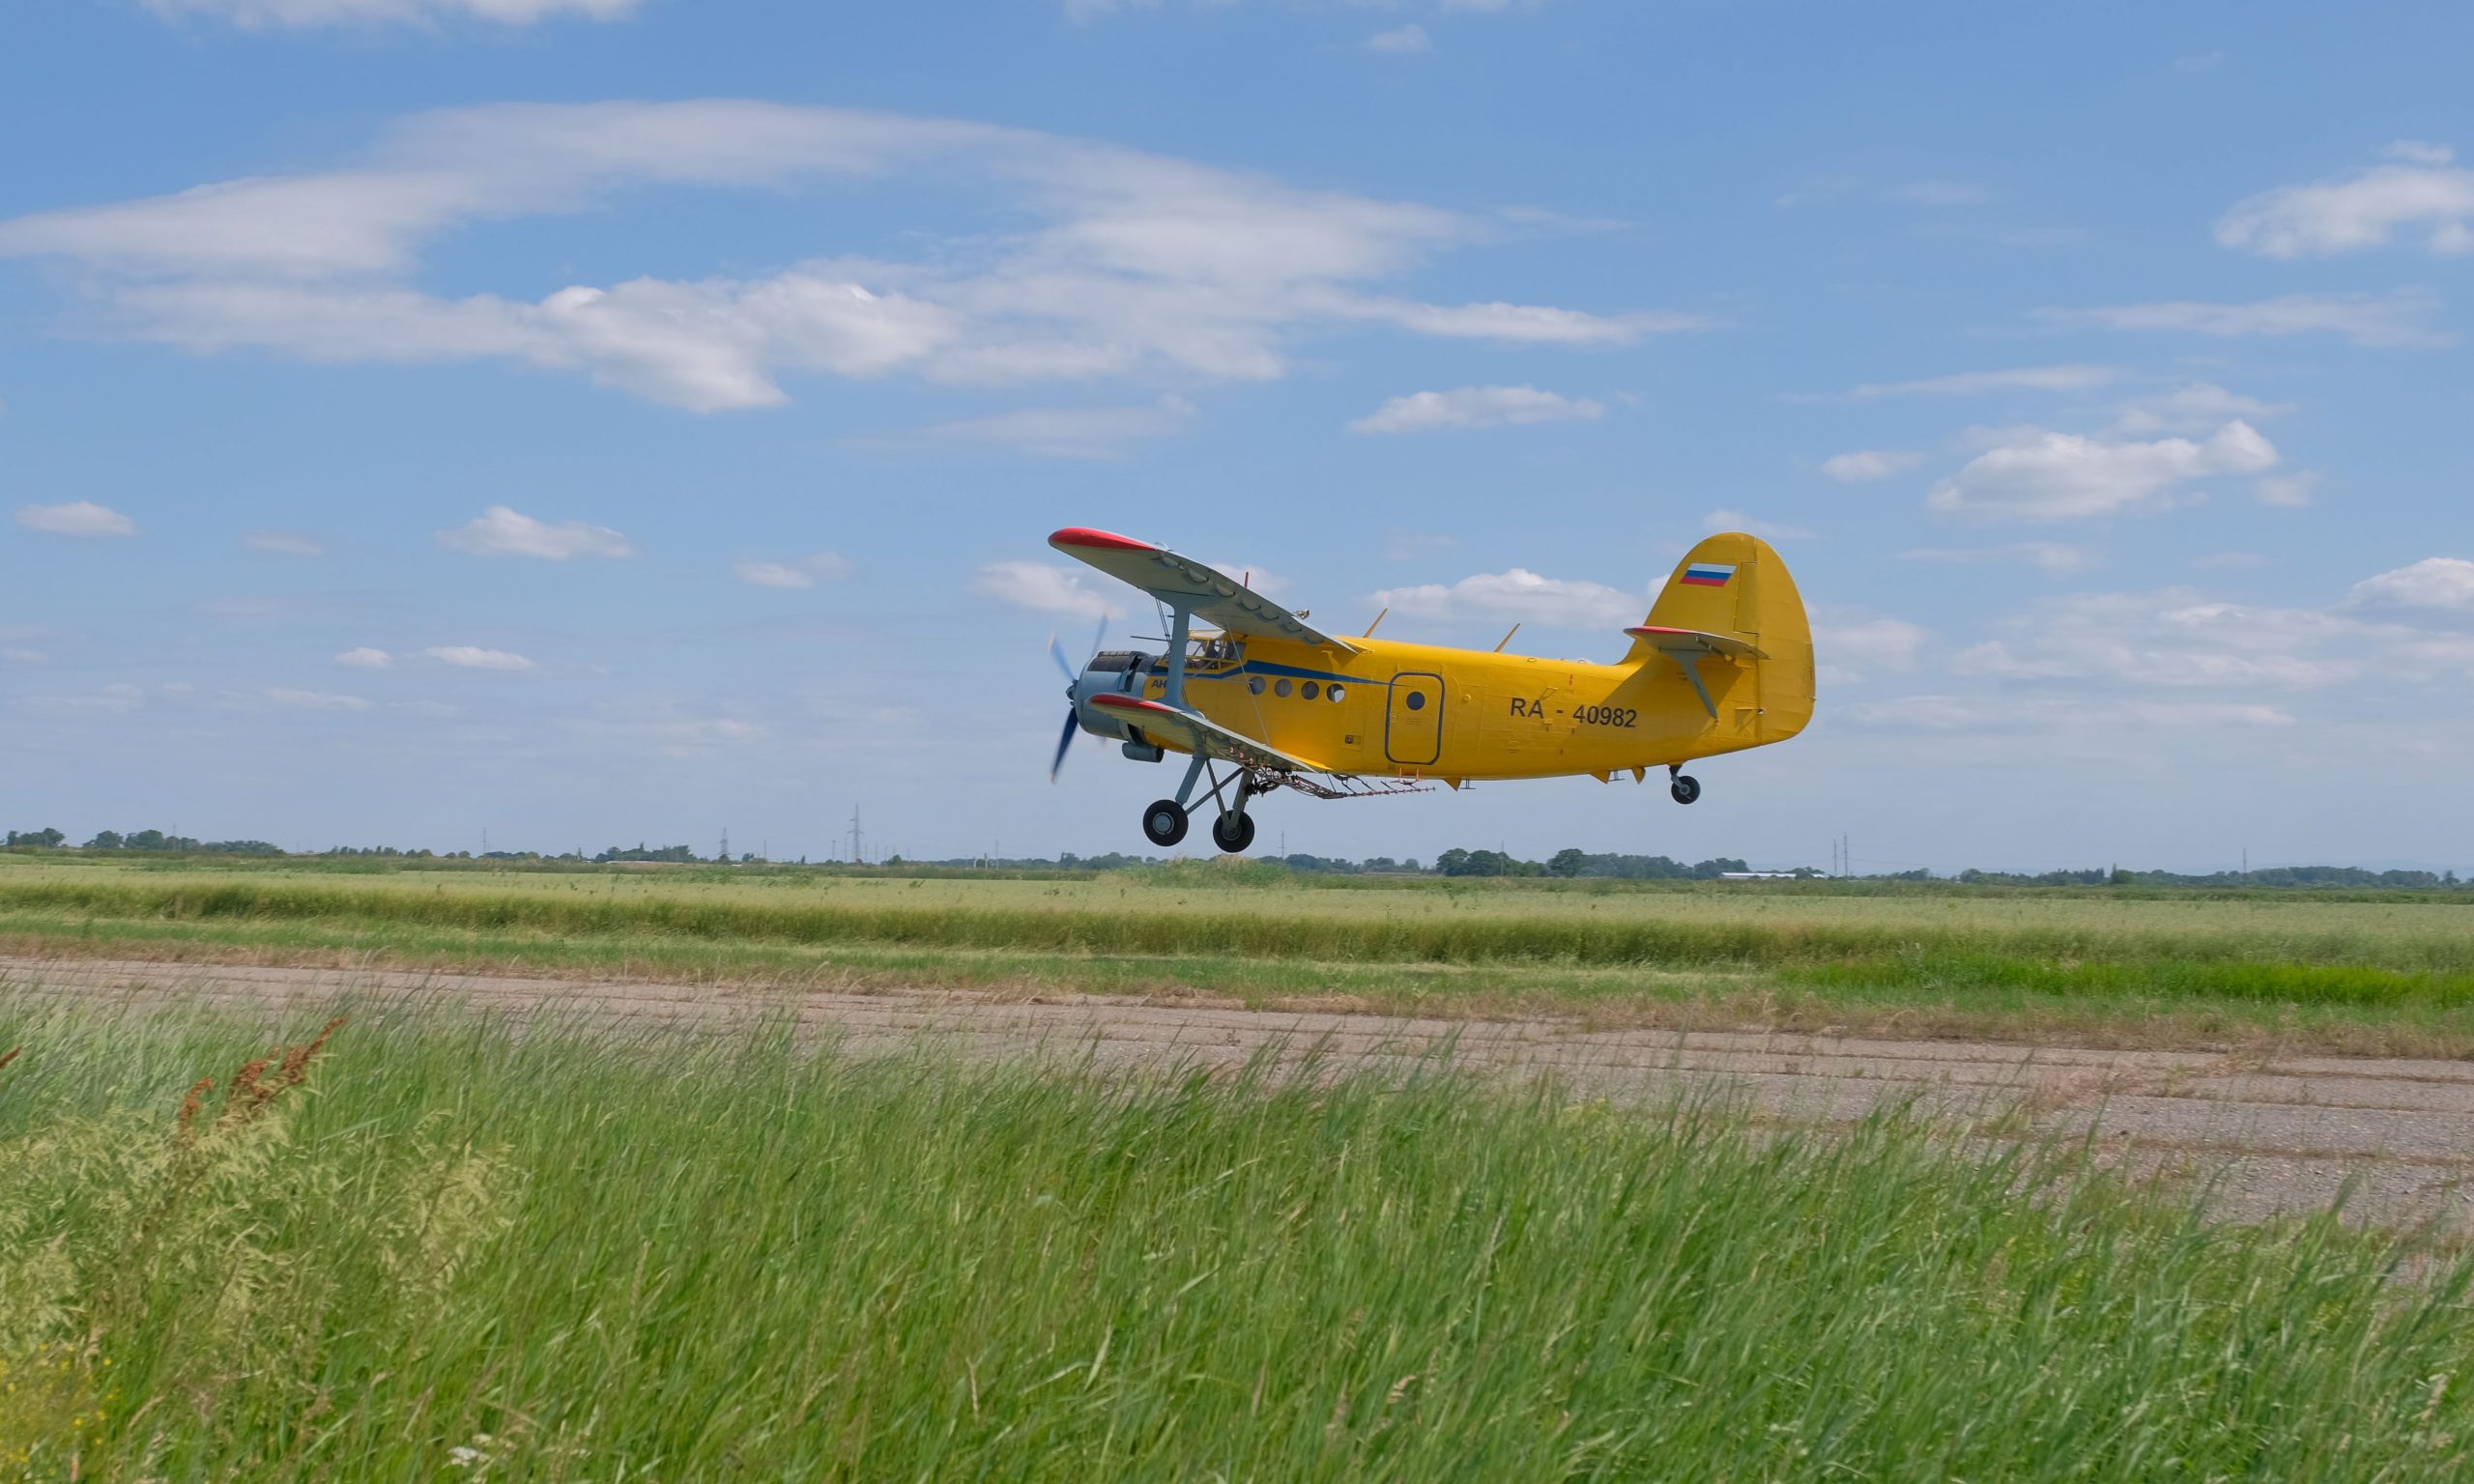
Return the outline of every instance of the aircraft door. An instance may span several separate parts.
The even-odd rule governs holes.
[[[1393,763],[1409,766],[1430,765],[1439,759],[1443,723],[1444,683],[1441,675],[1429,672],[1396,673],[1389,685],[1389,705],[1385,735],[1386,756]]]

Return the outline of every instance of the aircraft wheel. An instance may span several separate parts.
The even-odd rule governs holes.
[[[1244,853],[1255,840],[1256,826],[1250,814],[1223,813],[1215,822],[1212,829],[1213,841],[1220,850],[1228,853]]]
[[[1164,847],[1173,846],[1183,840],[1188,832],[1189,822],[1187,813],[1173,800],[1162,799],[1148,806],[1143,816],[1143,831],[1153,844]]]
[[[1692,777],[1679,774],[1672,780],[1670,793],[1678,804],[1688,805],[1696,801],[1701,796],[1701,785]]]

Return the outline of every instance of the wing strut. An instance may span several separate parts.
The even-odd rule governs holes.
[[[1170,601],[1172,619],[1168,638],[1167,673],[1164,698],[1166,704],[1178,710],[1189,710],[1184,695],[1193,607],[1187,602]]]
[[[1695,691],[1708,715],[1714,721],[1717,716],[1716,708],[1700,671],[1701,654],[1668,649],[1666,653],[1677,662]]]

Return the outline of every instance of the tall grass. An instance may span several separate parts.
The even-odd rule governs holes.
[[[0,1044],[29,1047],[0,1077],[0,1371],[55,1377],[14,1417],[17,1470],[55,1478],[2426,1478],[2462,1470],[2471,1427],[2466,1270],[2445,1258],[2402,1281],[2403,1245],[2323,1219],[2269,1229],[2213,1226],[2191,1205],[2149,1201],[2058,1150],[1961,1150],[1893,1117],[1831,1137],[1761,1130],[1719,1106],[1635,1110],[1425,1075],[1407,1085],[1057,1075],[909,1057],[809,1056],[774,1033],[614,1042],[443,1015],[347,1025],[296,1088],[226,1109],[233,1069],[267,1054],[248,1031],[210,1021],[0,1013]]]
[[[307,924],[532,935],[547,940],[614,940],[818,947],[841,945],[1082,955],[1265,958],[1343,964],[1561,965],[1576,967],[1769,973],[1798,988],[1984,988],[2104,998],[2136,995],[2361,1006],[2474,1004],[2474,934],[2457,928],[2457,915],[2419,909],[2439,930],[2413,931],[2344,917],[2378,908],[2323,907],[2306,928],[2236,907],[2163,909],[2132,919],[2095,913],[2017,915],[1995,905],[1935,914],[1855,905],[1818,914],[1788,905],[1756,912],[1593,910],[1587,900],[1531,913],[1493,899],[1466,911],[1424,900],[1413,910],[1303,910],[1292,894],[1200,894],[1196,899],[1134,889],[1134,900],[1103,901],[1089,893],[1025,899],[1026,884],[906,891],[884,882],[808,893],[630,886],[629,890],[412,889],[273,877],[138,877],[99,873],[0,878],[0,913],[54,924]]]

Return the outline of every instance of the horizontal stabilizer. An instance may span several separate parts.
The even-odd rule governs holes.
[[[1643,625],[1626,628],[1626,634],[1662,652],[1687,655],[1715,654],[1734,659],[1767,659],[1767,655],[1753,644],[1741,639],[1705,631],[1675,627]]]

